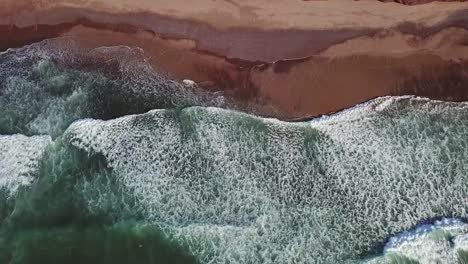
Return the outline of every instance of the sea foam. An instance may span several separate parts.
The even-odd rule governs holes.
[[[39,169],[41,159],[47,147],[51,142],[51,138],[48,136],[41,136],[27,137],[22,135],[0,136],[0,188],[5,189],[11,194],[15,193],[19,187],[29,185],[34,179],[34,177]]]
[[[468,107],[463,103],[446,103],[411,97],[397,98],[390,97],[378,99],[360,107],[317,122],[289,123],[254,117],[246,114],[214,108],[191,107],[180,110],[162,110],[105,121],[84,120],[73,123],[64,136],[72,145],[85,150],[101,153],[126,187],[133,193],[149,221],[157,223],[171,236],[188,244],[192,252],[204,263],[316,263],[357,262],[370,251],[378,252],[380,244],[393,235],[412,228],[422,220],[440,217],[467,217],[467,166],[465,161],[468,157]]]

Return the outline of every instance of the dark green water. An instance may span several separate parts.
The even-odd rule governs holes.
[[[127,195],[125,189],[116,182],[115,177],[107,167],[105,160],[100,155],[91,155],[65,145],[58,138],[55,143],[49,147],[40,163],[40,170],[34,183],[30,186],[22,188],[12,197],[8,197],[8,193],[4,191],[1,211],[0,248],[0,263],[195,263],[195,259],[180,245],[169,240],[156,225],[145,222],[140,211],[135,210],[135,201]]]

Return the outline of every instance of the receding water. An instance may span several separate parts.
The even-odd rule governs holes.
[[[123,47],[104,48],[83,54],[72,40],[54,40],[0,54],[0,150],[1,224],[0,233],[0,263],[344,263],[462,263],[466,263],[468,248],[468,229],[461,219],[468,217],[468,104],[439,102],[421,98],[403,97],[379,98],[350,110],[328,117],[300,123],[288,123],[224,109],[235,107],[226,98],[187,88],[166,78],[144,63],[144,55],[140,50]]]

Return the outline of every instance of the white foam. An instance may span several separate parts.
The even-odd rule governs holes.
[[[130,116],[108,121],[87,120],[74,123],[66,132],[66,138],[72,144],[85,150],[102,153],[119,176],[122,183],[132,191],[149,220],[159,224],[170,234],[188,244],[195,255],[204,263],[339,263],[350,262],[369,248],[392,235],[409,229],[422,220],[449,214],[461,217],[467,217],[468,163],[468,109],[465,104],[435,102],[418,98],[381,98],[363,106],[320,121],[292,124],[214,108],[193,107],[182,110],[179,114],[169,111],[152,111],[146,114]]]
[[[39,163],[47,147],[51,142],[51,138],[48,136],[41,136],[27,137],[22,135],[0,136],[0,188],[6,188],[10,193],[10,195],[15,193],[20,186],[25,186],[31,184],[39,168]]]
[[[428,224],[420,226],[412,230],[406,231],[391,238],[385,247],[384,255],[376,258],[369,261],[369,263],[386,263],[384,262],[394,254],[416,260],[420,263],[424,264],[428,263],[437,263],[458,264],[458,254],[459,250],[468,250],[468,224],[456,219],[444,219],[433,224]]]

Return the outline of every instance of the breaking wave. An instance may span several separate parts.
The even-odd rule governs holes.
[[[411,228],[423,220],[442,216],[451,217],[466,217],[466,175],[468,116],[466,105],[435,102],[423,99],[399,98],[382,98],[356,109],[319,122],[294,124],[258,118],[235,112],[213,108],[192,107],[179,111],[163,110],[151,111],[145,114],[124,117],[108,121],[84,120],[73,123],[64,135],[71,144],[83,150],[102,153],[121,182],[136,196],[147,219],[160,223],[168,233],[189,244],[190,250],[204,262],[214,261],[218,263],[230,262],[249,263],[326,262],[330,263],[356,260],[392,235]]]

